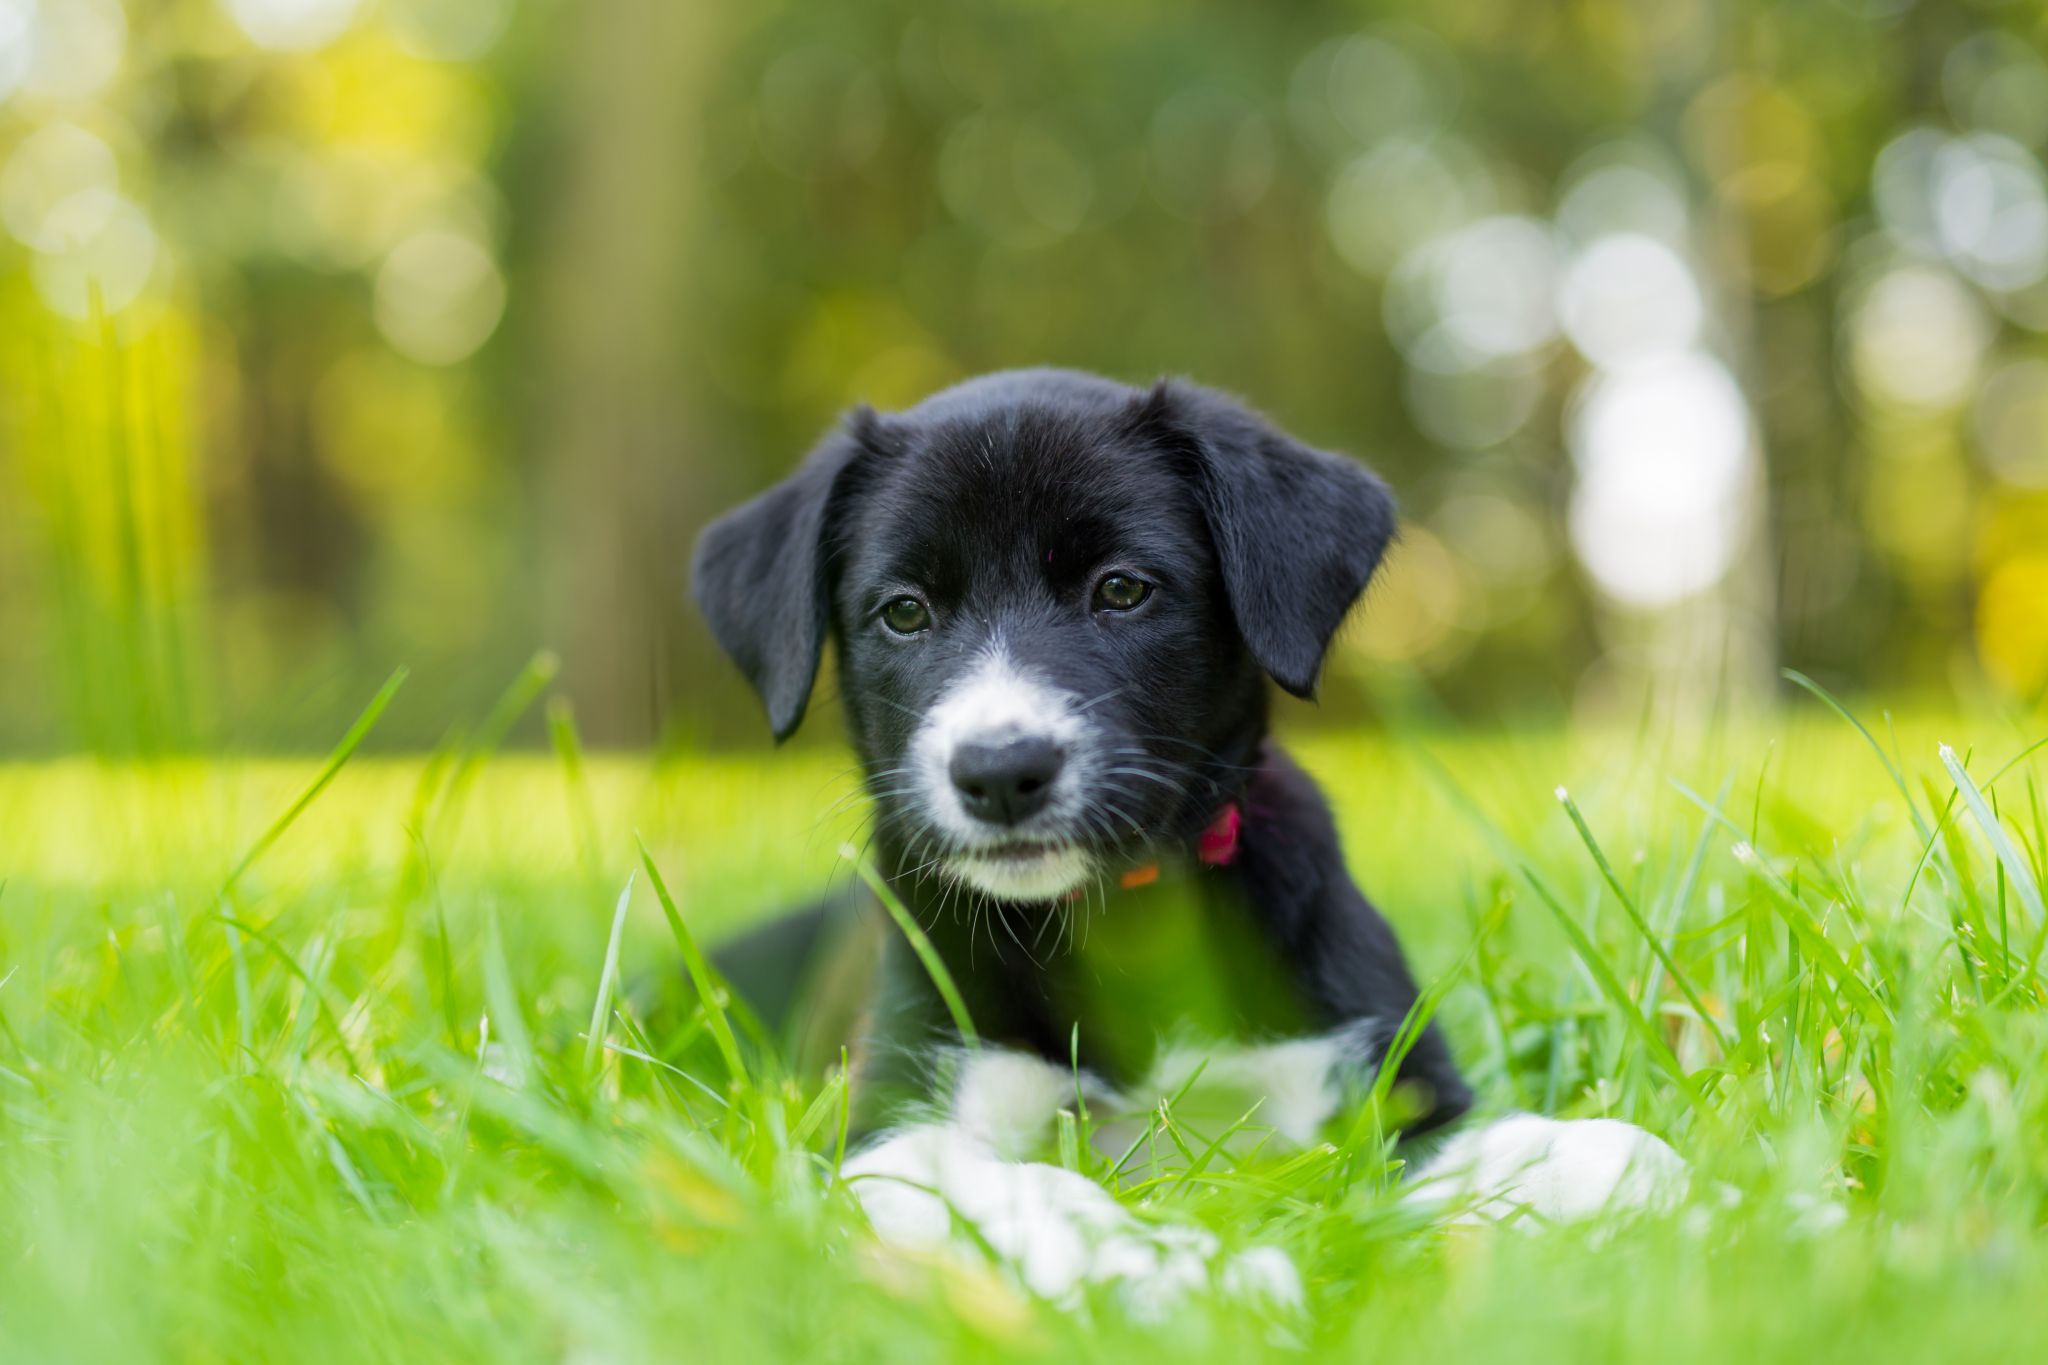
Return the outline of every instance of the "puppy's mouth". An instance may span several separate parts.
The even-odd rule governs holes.
[[[1004,842],[970,850],[964,856],[983,859],[999,866],[1020,865],[1059,851],[1066,846],[1050,840],[1023,839]]]
[[[1010,840],[951,854],[944,864],[949,875],[995,900],[1032,902],[1058,899],[1083,885],[1093,873],[1093,860],[1086,850],[1075,845],[1042,840]]]

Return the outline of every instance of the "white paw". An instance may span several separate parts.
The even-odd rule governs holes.
[[[1290,1257],[1277,1247],[1259,1246],[1238,1253],[1225,1263],[1219,1281],[1222,1291],[1231,1298],[1261,1303],[1274,1309],[1299,1310],[1305,1306],[1303,1287],[1298,1270]]]
[[[983,1246],[1013,1268],[1027,1289],[1051,1301],[1074,1302],[1087,1285],[1113,1286],[1134,1316],[1156,1320],[1210,1287],[1220,1248],[1214,1236],[1200,1229],[1143,1224],[1093,1181],[1057,1166],[1000,1159],[991,1143],[957,1128],[930,1124],[900,1131],[847,1161],[842,1170],[880,1240],[903,1249],[974,1255]],[[1224,1294],[1280,1308],[1299,1306],[1303,1293],[1293,1265],[1278,1249],[1258,1248],[1227,1259],[1213,1278]]]
[[[1525,1213],[1545,1222],[1570,1222],[1627,1212],[1670,1210],[1685,1196],[1691,1175],[1686,1164],[1666,1143],[1639,1127],[1611,1119],[1565,1121],[1519,1113],[1456,1136],[1419,1172],[1413,1194],[1424,1199],[1465,1206],[1457,1221],[1502,1221]]]

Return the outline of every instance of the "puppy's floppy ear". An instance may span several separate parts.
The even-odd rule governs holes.
[[[715,637],[761,697],[775,739],[785,740],[801,723],[815,679],[829,625],[833,521],[850,469],[882,440],[880,419],[868,408],[859,408],[815,449],[788,479],[711,523],[699,536],[691,569],[692,593]]]
[[[1234,400],[1199,387],[1161,380],[1133,409],[1132,422],[1167,448],[1180,451],[1211,531],[1233,617],[1253,655],[1280,686],[1297,696],[1312,697],[1329,641],[1377,567],[1396,529],[1396,505],[1385,484],[1362,464],[1309,447],[1286,435]]]

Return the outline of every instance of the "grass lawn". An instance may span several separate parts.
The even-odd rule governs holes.
[[[656,1064],[621,991],[682,960],[634,841],[641,835],[690,932],[705,940],[849,874],[837,851],[860,823],[843,755],[802,751],[751,760],[355,759],[285,824],[320,763],[192,762],[139,769],[70,762],[0,769],[0,1356],[20,1360],[675,1360],[1242,1357],[1308,1351],[1345,1359],[1688,1360],[2029,1357],[2048,1339],[2048,1025],[2041,960],[2048,748],[2014,761],[2041,730],[2005,718],[1866,714],[1876,746],[1816,700],[1682,744],[1636,734],[1317,735],[1297,747],[1337,800],[1354,869],[1400,929],[1421,977],[1445,984],[1441,1016],[1489,1106],[1632,1119],[1667,1137],[1703,1174],[1692,1208],[1638,1226],[1529,1235],[1428,1226],[1402,1204],[1371,1135],[1120,1187],[1150,1218],[1202,1221],[1231,1242],[1286,1246],[1308,1281],[1309,1313],[1296,1319],[1198,1305],[1157,1325],[1127,1322],[1109,1300],[1069,1313],[1033,1302],[996,1271],[909,1261],[874,1248],[832,1174],[843,1090],[781,1079],[763,1057],[685,1077]],[[631,874],[615,979],[605,980],[615,908]],[[1816,1198],[1847,1209],[1840,1226],[1812,1228]]]

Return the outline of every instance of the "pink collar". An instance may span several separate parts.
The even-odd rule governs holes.
[[[1210,866],[1228,866],[1236,860],[1239,850],[1239,839],[1242,821],[1240,807],[1234,802],[1225,805],[1199,837],[1197,844],[1197,857],[1202,864]]]

